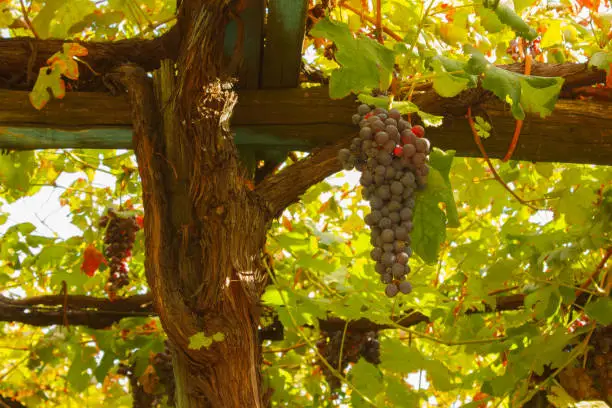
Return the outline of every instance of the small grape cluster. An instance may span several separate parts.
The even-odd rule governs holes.
[[[171,407],[175,406],[175,399],[176,385],[174,376],[171,352],[166,345],[164,352],[158,353],[154,356],[152,362],[161,384],[164,386],[167,397],[167,401],[166,404]]]
[[[426,188],[429,171],[428,162],[430,142],[424,138],[425,132],[421,125],[413,126],[395,109],[387,110],[380,108],[372,109],[368,104],[361,104],[353,118],[353,123],[360,126],[359,135],[353,139],[349,149],[341,149],[337,155],[346,171],[355,168],[361,172],[360,183],[363,188],[363,197],[370,202],[371,212],[363,219],[371,229],[372,258],[376,263],[375,270],[380,276],[381,282],[386,284],[385,292],[388,297],[393,297],[400,292],[407,294],[412,291],[412,285],[405,279],[410,270],[408,262],[412,254],[410,234],[413,228],[413,213],[415,206],[415,191]]]
[[[372,364],[380,364],[380,345],[377,332],[345,332],[341,330],[328,333],[322,331],[323,337],[316,345],[319,352],[332,367],[338,368],[340,353],[342,348],[342,359],[339,372],[343,374],[349,363],[355,363],[362,357],[368,362]],[[335,390],[341,387],[341,381],[324,364],[320,364],[321,369],[331,389]],[[341,344],[344,336],[344,345]]]
[[[107,290],[113,292],[125,286],[129,283],[126,259],[131,257],[131,252],[135,239],[136,233],[140,228],[134,216],[127,217],[121,216],[112,209],[108,209],[107,214],[99,219],[99,226],[105,229],[104,245],[105,244],[104,254],[109,262],[110,273],[107,285]]]

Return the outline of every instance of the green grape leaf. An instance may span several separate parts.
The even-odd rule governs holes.
[[[457,95],[464,90],[476,86],[477,82],[475,76],[462,72],[465,68],[465,63],[440,56],[436,56],[432,60],[430,64],[435,74],[433,81],[433,88],[441,97],[452,97]]]
[[[604,70],[609,74],[612,67],[612,52],[599,51],[593,54],[589,62],[589,67],[595,67],[599,69]]]
[[[490,90],[500,99],[510,104],[512,112],[515,118],[521,120],[525,120],[525,112],[539,113],[541,117],[546,117],[552,113],[565,79],[558,77],[547,77],[527,76],[502,69],[495,66],[487,61],[482,53],[468,46],[473,54],[469,61],[466,68],[473,75],[483,74],[482,83],[483,88]]]
[[[40,110],[47,104],[51,97],[50,92],[55,98],[62,99],[65,95],[65,84],[63,79],[61,79],[61,70],[59,66],[56,66],[52,68],[48,67],[44,67],[40,69],[38,77],[33,89],[29,94],[29,98],[31,103],[36,109]]]
[[[494,11],[481,5],[475,5],[475,12],[479,15],[482,26],[490,33],[496,33],[501,31],[504,27],[504,25]]]
[[[413,221],[413,225],[412,238],[413,242],[412,246],[416,254],[420,256],[426,263],[432,264],[437,262],[440,245],[446,238],[446,217],[443,211],[439,207],[439,198],[434,194],[428,194],[427,189],[422,193],[417,195]]]
[[[495,13],[501,22],[509,26],[515,31],[517,35],[525,38],[528,40],[534,40],[537,36],[537,32],[524,21],[515,11],[508,7],[504,5],[498,5],[495,10]]]
[[[342,98],[352,93],[357,94],[365,90],[378,89],[386,89],[390,84],[394,61],[394,52],[370,38],[360,35],[356,39],[351,33],[347,24],[325,18],[315,25],[310,34],[317,37],[324,37],[334,42],[337,48],[335,59],[341,67],[331,72],[330,83],[330,97],[335,99]]]
[[[603,325],[608,325],[612,324],[612,300],[608,297],[602,297],[589,303],[585,306],[585,311],[591,318],[595,320],[599,323]]]
[[[213,342],[213,338],[206,336],[203,332],[199,332],[189,337],[189,342],[188,349],[198,350],[202,348],[208,348]]]
[[[428,189],[432,189],[439,197],[439,201],[445,203],[445,208],[448,226],[454,228],[459,226],[459,218],[455,200],[453,194],[450,178],[450,172],[455,154],[454,150],[443,151],[437,148],[433,148],[429,156],[431,168],[435,170],[436,176],[432,181],[437,181],[437,174],[444,180],[444,185],[428,183]]]
[[[378,368],[372,364],[367,362],[363,359],[361,359],[350,369],[350,379],[352,383],[356,388],[367,396],[372,399],[383,389],[382,377]]]

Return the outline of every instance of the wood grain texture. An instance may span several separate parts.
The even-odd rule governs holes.
[[[176,31],[171,29],[168,33],[160,37],[148,40],[138,39],[131,39],[112,42],[90,42],[72,41],[83,45],[88,51],[88,55],[80,58],[86,62],[97,72],[103,74],[124,63],[133,62],[148,71],[157,69],[161,60],[165,58],[173,58],[176,51],[174,44],[176,40]],[[28,66],[31,66],[33,78],[37,76],[40,68],[47,65],[47,59],[57,52],[62,51],[63,44],[70,41],[57,39],[39,40],[32,38],[18,37],[20,38],[0,38],[0,86],[9,88],[16,84],[25,84],[24,80],[28,74]],[[82,64],[80,70],[81,83],[94,77],[93,73]]]
[[[265,0],[244,0],[244,8],[237,18],[233,19],[228,25],[225,32],[224,49],[225,55],[228,60],[232,60],[236,51],[240,54],[239,57],[240,64],[238,67],[238,72],[231,72],[239,77],[239,85],[241,89],[255,89],[259,88],[260,80],[264,30],[264,24]],[[238,42],[238,50],[235,49]]]
[[[241,91],[231,125],[240,138],[240,144],[259,144],[263,134],[268,138],[264,143],[285,143],[300,150],[309,150],[308,146],[323,146],[354,136],[355,128],[349,121],[356,104],[350,99],[330,100],[326,88]],[[525,121],[521,137],[514,158],[523,160],[586,163],[612,165],[612,103],[560,99],[552,115],[545,119],[530,115]],[[26,92],[0,90],[0,128],[47,128],[82,131],[86,129],[109,130],[109,138],[113,137],[113,128],[131,129],[131,120],[126,98],[97,93],[68,93],[65,99],[52,101],[40,112],[30,106]],[[428,129],[428,135],[434,145],[444,149],[455,149],[460,156],[479,156],[464,115],[456,104],[453,109],[456,113],[447,115],[443,127]],[[506,106],[492,97],[478,108],[488,113],[493,123],[494,135],[483,143],[491,157],[502,157],[507,150],[515,122]],[[0,131],[0,148],[11,149],[63,147],[57,144],[51,146],[48,141],[37,144],[30,137],[27,143]],[[100,138],[100,133],[84,133],[78,135],[82,140],[78,147],[109,148],[112,144]],[[439,105],[431,105],[422,100],[423,110],[436,111]],[[125,141],[114,147],[126,148]],[[63,140],[76,139],[72,136],[68,136]]]
[[[268,14],[266,28],[266,36],[261,77],[261,88],[294,88],[298,86],[300,68],[308,0],[268,0]]]

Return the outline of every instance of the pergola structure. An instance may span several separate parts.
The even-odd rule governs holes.
[[[249,0],[239,19],[230,23],[225,38],[226,54],[230,60],[237,48],[241,63],[235,65],[239,80],[239,101],[231,122],[237,144],[245,154],[251,153],[263,158],[273,156],[276,161],[290,150],[307,151],[346,139],[355,131],[349,120],[354,108],[354,99],[330,100],[326,87],[299,88],[307,3],[288,0],[270,0],[266,16],[263,0]],[[21,150],[48,148],[132,148],[132,124],[127,98],[122,95],[113,96],[110,92],[90,91],[68,92],[64,100],[53,100],[40,112],[31,106],[25,90],[10,86],[0,89],[0,149]],[[526,119],[514,158],[531,161],[547,161],[604,164],[612,164],[612,101],[576,97],[593,84],[604,82],[606,73],[583,64],[535,64],[531,75],[544,76],[559,76],[565,79],[561,96],[551,116],[544,119],[532,114]],[[514,121],[507,105],[482,89],[469,90],[453,98],[440,98],[428,84],[416,89],[413,101],[424,111],[444,116],[443,126],[427,131],[433,144],[439,148],[456,150],[458,156],[481,156],[477,146],[473,143],[465,116],[468,106],[480,106],[493,124],[493,136],[483,143],[491,157],[503,157],[511,140]],[[89,54],[83,58],[95,71],[105,74],[121,63],[133,62],[148,70],[157,69],[162,58],[171,57],[174,51],[172,45],[177,30],[171,30],[161,37],[153,40],[130,39],[109,43],[83,43]],[[13,78],[17,71],[31,78],[51,55],[61,49],[62,40],[36,40],[28,38],[0,39],[0,78]],[[81,82],[86,83],[94,77],[91,71],[81,66]],[[517,72],[524,71],[521,63],[502,67]]]
[[[147,245],[147,257],[157,257],[146,265],[151,294],[115,300],[77,296],[48,296],[18,300],[0,297],[0,320],[42,325],[57,324],[67,317],[71,323],[103,328],[124,317],[158,314],[171,341],[180,349],[176,379],[184,386],[195,377],[194,388],[200,393],[182,406],[203,406],[199,395],[212,396],[213,384],[221,384],[220,406],[246,406],[260,397],[255,373],[259,363],[255,356],[257,317],[250,304],[261,287],[248,293],[248,283],[235,284],[218,298],[220,282],[226,282],[228,274],[247,270],[263,272],[258,260],[270,221],[310,186],[341,169],[335,153],[347,144],[356,131],[350,120],[355,108],[355,99],[330,100],[326,86],[303,88],[299,87],[307,1],[286,0],[244,0],[246,7],[227,27],[224,47],[227,64],[238,77],[238,102],[230,121],[243,161],[282,159],[292,149],[317,152],[260,182],[252,192],[235,183],[234,148],[230,141],[213,155],[210,135],[225,131],[210,123],[200,128],[175,126],[187,108],[171,120],[150,105],[140,106],[138,96],[150,97],[152,92],[141,72],[130,71],[129,92],[114,94],[100,87],[100,78],[131,62],[149,72],[159,69],[163,59],[210,58],[216,53],[189,45],[198,40],[206,40],[212,49],[216,45],[209,27],[193,27],[194,15],[220,25],[222,0],[181,0],[184,10],[174,28],[155,40],[130,39],[109,43],[83,43],[89,54],[83,58],[91,69],[82,68],[77,92],[68,92],[63,100],[53,100],[39,112],[31,106],[27,96],[39,67],[62,46],[62,40],[0,39],[0,99],[0,149],[19,150],[62,148],[134,148],[148,166],[142,179],[145,196],[145,232],[154,245]],[[605,82],[606,73],[583,64],[534,64],[532,75],[564,77],[565,81],[560,98],[551,116],[545,119],[534,116],[526,118],[514,159],[612,165],[612,100],[583,99],[592,85]],[[415,90],[413,101],[423,111],[444,116],[443,126],[427,130],[434,147],[456,150],[459,156],[481,156],[465,118],[468,107],[477,107],[493,124],[493,136],[484,142],[490,157],[502,157],[507,152],[515,122],[507,105],[482,88],[468,90],[453,98],[440,98],[428,84]],[[211,328],[227,327],[227,340],[218,346],[240,366],[232,367],[204,352],[188,350],[186,336],[202,329],[205,316],[224,316],[223,322],[211,318]],[[209,73],[195,65],[180,68],[182,77],[173,85],[183,92],[183,106],[196,94],[183,85],[209,80]],[[500,296],[492,310],[514,310],[523,307],[524,295]],[[396,323],[407,327],[428,320],[425,316],[413,312]],[[385,329],[369,321],[350,322],[355,330]],[[333,317],[319,323],[321,328],[344,327],[346,322]],[[193,171],[211,170],[190,189],[184,187],[195,179]],[[221,201],[223,213],[232,223],[209,211]],[[168,166],[176,163],[181,177],[171,178]],[[230,163],[229,171],[213,167],[223,159]],[[231,383],[252,384],[249,389],[232,390]],[[227,260],[243,253],[239,267]],[[523,67],[518,64],[502,68],[523,73]],[[158,123],[174,125],[175,136]],[[168,306],[154,312],[153,304]],[[177,230],[186,226],[179,242]],[[168,154],[161,161],[159,150]],[[272,331],[262,337],[275,338]]]

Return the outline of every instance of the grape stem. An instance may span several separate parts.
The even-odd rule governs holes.
[[[474,140],[495,179],[518,201],[522,204],[536,211],[544,210],[533,205],[529,202],[525,200],[514,192],[499,175],[486,152],[475,127],[471,112],[471,107],[472,106],[468,107],[467,116],[468,121],[474,137]]]
[[[593,272],[585,281],[575,293],[576,297],[585,291],[593,280],[597,278],[597,277],[601,271],[605,266],[608,260],[612,255],[612,247],[607,249],[605,254]]]
[[[372,24],[375,24],[383,30],[381,31],[387,34],[395,40],[399,42],[403,42],[403,38],[399,35],[387,27],[381,25],[379,26],[377,25],[377,21],[370,17],[364,14],[364,12],[353,7],[345,1],[340,2],[340,6],[345,8],[350,11],[360,16],[364,20]]]
[[[506,154],[502,160],[503,162],[507,162],[512,156],[517,146],[522,127],[523,123],[523,120],[516,120],[515,129],[511,143],[508,150]],[[525,54],[525,67],[524,71],[525,75],[530,75],[531,71],[532,63],[532,57],[528,50]]]

